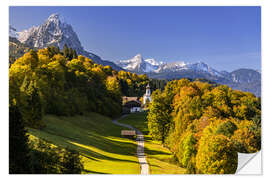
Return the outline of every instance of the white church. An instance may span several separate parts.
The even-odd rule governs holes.
[[[147,100],[150,102],[151,102],[151,95],[150,86],[149,83],[146,87],[146,92],[143,97],[143,104],[146,104]]]
[[[122,111],[124,112],[125,110],[125,113],[131,113],[142,112],[143,110],[141,105],[142,105],[140,101],[139,102],[138,97],[129,97],[123,96],[122,99],[123,105],[123,109],[126,109]],[[146,87],[146,92],[143,97],[143,104],[146,104],[147,102],[151,102],[151,94],[150,87],[149,83]]]

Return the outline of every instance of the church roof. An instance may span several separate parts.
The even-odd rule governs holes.
[[[122,101],[127,101],[125,102],[129,101],[133,101],[131,100],[136,101],[138,100],[138,97],[132,97],[122,96]]]

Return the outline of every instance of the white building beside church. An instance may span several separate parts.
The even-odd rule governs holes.
[[[133,107],[130,109],[130,113],[141,112],[142,112],[142,111],[141,107]]]
[[[122,97],[123,106],[123,109],[126,109],[122,111],[125,111],[125,113],[133,113],[140,112],[142,111],[141,107],[141,103],[138,99],[138,97],[124,97],[126,96]]]
[[[150,102],[151,102],[151,95],[150,86],[149,83],[146,87],[146,92],[143,97],[143,104],[146,104],[147,100]]]

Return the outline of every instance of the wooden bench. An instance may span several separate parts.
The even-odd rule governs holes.
[[[122,130],[121,132],[121,136],[125,137],[134,138],[135,138],[136,134],[136,131],[134,130]]]

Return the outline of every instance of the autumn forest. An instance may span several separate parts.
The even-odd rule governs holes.
[[[146,85],[150,84],[152,101],[145,106],[146,118],[146,127],[152,140],[158,142],[169,150],[176,165],[185,169],[185,173],[192,174],[234,174],[237,167],[237,152],[248,153],[258,152],[261,148],[261,99],[251,93],[234,90],[227,86],[196,79],[180,79],[171,81],[152,79],[143,74],[138,74],[125,71],[115,71],[109,66],[104,66],[97,64],[89,58],[77,54],[76,51],[66,46],[62,50],[52,46],[47,48],[36,50],[31,50],[16,60],[9,66],[9,121],[10,135],[9,139],[10,147],[10,173],[29,174],[71,174],[82,173],[86,166],[82,159],[82,154],[76,149],[59,145],[45,138],[37,138],[36,134],[30,133],[49,128],[46,119],[49,115],[60,118],[83,116],[89,116],[89,112],[99,114],[114,119],[122,115],[123,109],[122,96],[141,98],[145,92]],[[104,123],[96,121],[95,123],[106,129]]]

